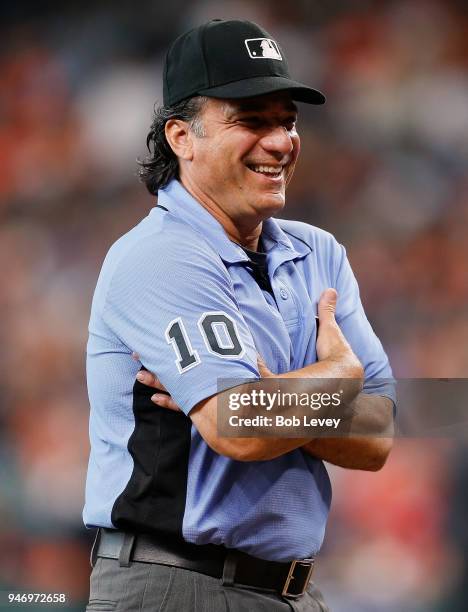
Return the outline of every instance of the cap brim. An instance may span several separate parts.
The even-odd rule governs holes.
[[[252,97],[280,91],[290,91],[293,100],[317,105],[324,104],[326,100],[325,96],[319,91],[309,87],[299,82],[284,77],[276,76],[261,76],[259,77],[253,77],[210,88],[199,90],[198,94],[216,98],[229,98],[236,99]]]

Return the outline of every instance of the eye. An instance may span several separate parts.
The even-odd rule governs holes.
[[[297,118],[295,117],[289,117],[291,118],[286,118],[283,123],[283,125],[288,131],[292,131],[296,128],[296,124]]]
[[[240,122],[250,127],[258,127],[262,124],[262,120],[257,116],[248,116],[240,119]]]

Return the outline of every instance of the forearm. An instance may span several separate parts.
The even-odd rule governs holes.
[[[193,423],[207,444],[217,453],[238,461],[259,461],[273,459],[293,450],[302,447],[308,442],[309,438],[280,438],[273,437],[260,427],[256,428],[258,433],[258,437],[248,437],[236,436],[228,437],[219,435],[218,424],[221,403],[227,406],[227,400],[222,398],[226,391],[201,402],[189,413]],[[243,392],[247,394],[252,385],[242,385]]]
[[[230,404],[230,397],[234,392],[237,397],[252,398],[254,393],[267,388],[276,399],[266,414],[282,415],[290,411],[290,407],[286,407],[279,403],[276,391],[279,387],[283,391],[311,395],[318,393],[327,393],[331,395],[341,390],[343,400],[341,407],[340,417],[350,414],[350,406],[362,387],[362,368],[357,360],[350,359],[350,364],[346,367],[340,362],[331,360],[315,363],[299,370],[279,375],[271,375],[258,381],[248,382],[223,392],[203,402],[191,411],[190,416],[194,424],[210,447],[220,454],[242,461],[253,461],[270,460],[305,445],[310,441],[309,437],[294,438],[282,436],[278,428],[279,437],[273,436],[272,425],[265,421],[256,427],[257,437],[227,437],[219,435],[218,422],[219,410],[225,411]],[[243,419],[251,419],[258,414],[258,404],[243,405],[236,408],[238,418]],[[332,405],[322,409],[321,417],[336,416]]]
[[[360,393],[351,404],[352,412],[346,420],[347,426],[347,436],[339,438],[327,437],[316,438],[307,442],[302,448],[308,454],[344,468],[375,471],[383,467],[392,447],[393,439],[393,404],[390,399],[385,397]]]

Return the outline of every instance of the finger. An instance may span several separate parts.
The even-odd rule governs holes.
[[[174,411],[179,412],[181,411],[178,405],[172,400],[171,396],[163,394],[155,394],[151,396],[151,401],[161,407],[167,408]]]
[[[335,289],[331,288],[327,288],[321,295],[318,305],[318,314],[320,323],[326,324],[327,323],[335,323],[335,314],[338,295]]]
[[[141,370],[137,373],[136,377],[139,382],[147,386],[162,390],[166,390],[165,388],[159,380],[157,376],[150,372],[145,370]]]
[[[154,382],[153,387],[159,390],[166,391],[168,391],[167,390],[163,384],[161,382],[157,376],[153,374]]]

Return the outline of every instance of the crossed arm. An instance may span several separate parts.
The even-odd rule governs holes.
[[[271,459],[298,448],[315,457],[344,468],[377,471],[383,467],[393,446],[393,402],[385,397],[360,393],[353,402],[349,423],[349,431],[367,431],[366,435],[351,435],[339,438],[321,437],[312,439],[290,438],[217,438],[216,404],[212,397],[206,400],[193,409],[190,415],[195,425],[210,447],[217,452],[241,461],[255,461]],[[174,410],[180,410],[170,396],[156,392],[151,399],[159,406]],[[141,371],[140,381],[158,391],[166,390],[158,379],[150,372]]]
[[[334,318],[337,296],[336,291],[328,289],[322,295],[318,307],[320,323],[317,345],[318,362],[297,370],[275,376],[259,358],[259,370],[262,378],[299,378],[306,381],[315,392],[319,387],[320,381],[326,378],[336,380],[337,389],[343,387],[348,398],[344,414],[339,416],[348,424],[347,432],[367,432],[365,436],[359,435],[336,438],[272,438],[268,437],[250,438],[224,438],[217,435],[217,402],[219,394],[204,400],[192,409],[189,415],[202,437],[215,452],[239,461],[256,461],[272,459],[298,448],[315,457],[345,468],[375,471],[383,467],[392,447],[393,423],[393,402],[385,397],[361,393],[364,375],[362,366],[344,337]],[[139,381],[159,391],[166,390],[154,374],[141,370],[138,375]],[[168,409],[180,410],[168,394],[155,393],[152,398],[153,402]]]

